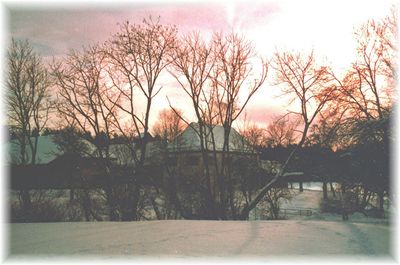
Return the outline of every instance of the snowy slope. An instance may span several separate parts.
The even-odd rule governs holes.
[[[345,256],[390,256],[390,236],[392,229],[386,224],[376,224],[343,222],[290,220],[289,221],[176,221],[118,222],[64,223],[34,224],[9,224],[11,239],[10,247],[11,251],[11,257],[18,257],[29,255],[49,256],[66,255],[97,255],[103,257],[112,257],[116,255],[129,255],[155,257],[159,256],[180,257],[229,257],[238,256],[281,257],[297,255],[321,256],[332,255],[336,257]]]

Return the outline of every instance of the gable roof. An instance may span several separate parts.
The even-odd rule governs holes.
[[[201,151],[201,143],[199,135],[199,123],[192,122],[180,135],[176,137],[174,141],[168,144],[168,151]],[[220,125],[216,125],[211,128],[207,126],[206,129],[206,136],[203,140],[205,145],[208,150],[214,150],[213,143],[213,138],[215,143],[215,151],[222,151],[224,142],[224,127]],[[232,127],[230,134],[229,141],[229,148],[231,152],[240,152],[247,153],[254,152],[254,150],[240,134]]]

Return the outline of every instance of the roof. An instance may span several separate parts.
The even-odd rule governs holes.
[[[64,153],[59,147],[55,140],[55,135],[43,135],[38,137],[38,141],[36,157],[36,164],[47,164],[64,154]],[[131,166],[134,165],[134,159],[132,155],[132,150],[128,144],[110,144],[109,149],[110,155],[116,164],[127,166]],[[20,145],[16,139],[7,142],[6,145],[7,152],[6,157],[8,164],[20,164],[21,160],[20,155]],[[147,143],[146,152],[146,159],[156,156],[160,151],[160,144],[156,141],[151,141]],[[82,143],[86,145],[88,152],[85,156],[97,157],[98,155],[96,146],[85,139],[81,138]],[[31,150],[29,145],[27,145],[27,161],[30,161],[31,157]],[[138,146],[135,150],[138,157],[140,156],[140,149]],[[132,147],[136,147],[134,143]]]
[[[36,164],[46,164],[52,161],[63,154],[63,152],[58,146],[54,139],[54,135],[43,135],[38,137],[38,140],[36,156]],[[7,142],[6,146],[7,150],[6,158],[8,164],[20,164],[21,161],[20,152],[21,149],[18,141],[14,139]],[[96,150],[95,146],[86,140],[82,138],[82,142],[87,145],[89,152],[93,154]],[[31,149],[28,143],[26,149],[27,161],[30,161],[31,157]]]
[[[141,151],[139,144],[132,143],[133,149],[129,145],[131,144],[110,144],[109,149],[110,155],[116,164],[126,166],[131,166],[135,164],[135,161],[132,152],[136,152],[136,155],[139,159]],[[149,141],[146,145],[146,152],[145,159],[147,160],[150,158],[154,159],[161,152],[160,148],[161,148],[159,141]]]
[[[168,147],[169,151],[201,151],[201,144],[199,134],[199,123],[192,122],[179,136],[177,136],[173,142],[169,143]],[[208,150],[213,150],[213,143],[212,139],[214,139],[216,151],[222,151],[224,142],[224,130],[223,126],[219,125],[214,125],[211,130],[208,126],[206,129],[206,134],[205,145]],[[247,153],[254,152],[254,150],[240,134],[232,127],[230,134],[229,141],[229,150],[233,152],[242,152]]]

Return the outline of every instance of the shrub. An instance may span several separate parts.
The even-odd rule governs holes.
[[[320,208],[321,212],[328,213],[332,213],[341,214],[342,212],[342,204],[340,199],[338,198],[330,198],[326,199],[322,199],[320,202]]]
[[[61,207],[50,201],[43,201],[39,202],[33,202],[31,208],[29,212],[24,211],[16,202],[11,205],[11,222],[57,222],[65,220],[65,213]]]

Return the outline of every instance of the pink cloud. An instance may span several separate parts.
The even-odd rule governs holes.
[[[79,49],[83,46],[105,41],[109,36],[118,31],[118,23],[128,20],[134,23],[141,23],[143,19],[150,16],[155,17],[160,16],[161,23],[176,25],[181,33],[194,30],[208,33],[215,31],[231,29],[227,15],[227,4],[208,3],[201,3],[163,4],[158,5],[150,4],[133,5],[124,7],[117,6],[107,9],[102,9],[95,6],[91,9],[87,8],[69,8],[65,10],[59,9],[38,9],[20,8],[9,11],[10,24],[10,35],[19,39],[29,39],[40,52],[45,56],[64,54],[70,49]],[[256,4],[248,5],[238,4],[235,10],[235,19],[246,28],[258,23],[264,23],[269,14],[278,8],[273,4]]]
[[[249,121],[254,122],[260,126],[267,126],[272,119],[277,116],[284,115],[285,111],[281,108],[277,106],[272,106],[264,105],[266,106],[258,105],[256,106],[249,106],[246,108],[246,112],[247,118]],[[245,114],[243,112],[243,115],[239,118],[243,119]]]

